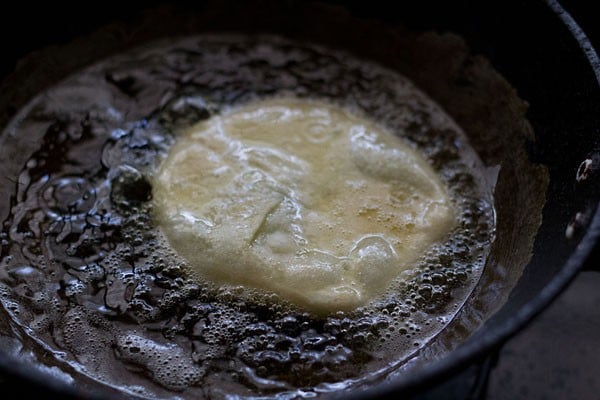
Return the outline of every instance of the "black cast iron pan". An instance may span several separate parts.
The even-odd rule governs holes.
[[[555,1],[513,1],[509,2],[433,1],[397,3],[385,2],[334,1],[323,4],[295,1],[253,3],[255,18],[240,18],[240,3],[175,2],[151,21],[165,17],[186,19],[191,13],[214,13],[200,26],[164,20],[156,26],[140,25],[145,10],[159,6],[158,2],[116,4],[104,2],[69,5],[16,5],[13,11],[4,10],[2,31],[3,51],[0,72],[5,78],[3,87],[12,97],[3,96],[1,113],[3,125],[27,97],[93,60],[170,33],[176,24],[183,33],[219,30],[250,32],[268,31],[338,46],[401,70],[420,85],[458,121],[476,143],[484,161],[514,164],[500,181],[503,186],[499,208],[499,248],[491,255],[492,261],[505,266],[506,280],[498,299],[489,299],[491,291],[475,291],[472,305],[479,301],[498,306],[487,308],[486,321],[463,344],[418,369],[359,393],[343,395],[359,398],[425,398],[466,398],[473,386],[464,384],[464,373],[485,360],[557,296],[584,265],[600,235],[600,215],[597,211],[600,158],[597,152],[600,127],[600,67],[596,53],[575,20]],[[433,79],[410,62],[415,58],[436,65],[425,50],[390,58],[390,48],[375,41],[391,40],[389,28],[399,24],[412,31],[454,32],[462,37],[472,53],[484,56],[506,81],[488,80],[478,74],[479,61],[459,52],[438,60],[440,80]],[[101,389],[66,384],[21,362],[17,355],[0,353],[0,368],[4,381],[23,395],[36,395],[40,398],[82,399],[109,398]],[[78,37],[86,37],[110,22],[121,27],[100,42],[92,37],[97,47],[60,49]],[[358,27],[369,32],[334,32],[334,28],[357,26],[343,21],[354,18],[370,21]],[[41,62],[54,53],[74,56],[54,66]],[[55,44],[59,46],[25,59],[19,66],[16,62],[31,51]],[[532,126],[515,125],[523,114]],[[526,160],[512,159],[510,153],[524,153]],[[540,198],[539,219],[531,217]],[[493,125],[497,136],[484,137]],[[463,54],[458,67],[452,60],[458,54]],[[9,326],[0,320],[0,331],[6,332]],[[530,105],[513,99],[515,92]],[[524,269],[511,267],[511,263],[524,263]],[[531,240],[531,258],[526,245]],[[512,132],[502,139],[501,131]],[[456,71],[447,71],[454,64]]]

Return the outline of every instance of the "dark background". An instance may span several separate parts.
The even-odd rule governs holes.
[[[600,303],[600,272],[581,272],[565,292],[524,330],[506,344],[500,353],[498,364],[491,372],[487,396],[488,400],[567,400],[571,399],[584,400],[600,399],[600,313],[598,307]]]
[[[167,1],[156,0],[136,1],[117,1],[113,0],[95,1],[57,1],[31,2],[24,0],[6,0],[0,7],[0,47],[3,59],[16,60],[36,48],[55,43],[67,42],[76,35],[94,31],[118,15],[120,20],[125,22],[136,17],[142,7],[147,7]],[[593,42],[598,42],[600,33],[600,14],[594,10],[598,0],[564,0],[560,2],[576,19]],[[444,8],[453,8],[457,3],[464,7],[481,7],[481,3],[495,3],[489,0],[483,2],[475,0],[417,0],[426,7],[431,5],[432,19],[436,20],[436,15],[444,15]],[[338,3],[351,3],[354,8],[365,14],[369,14],[371,9],[380,8],[389,10],[389,14],[393,15],[395,1],[383,0],[360,1],[356,0],[333,0]],[[508,9],[514,8],[517,13],[521,3],[544,0],[507,0],[502,2]],[[0,77],[4,76],[13,68],[2,61],[0,65]],[[182,0],[175,2],[195,4],[195,1]],[[532,29],[535,29],[535,21],[532,21]],[[506,29],[510,29],[509,20]]]
[[[545,399],[550,400],[574,399],[583,400],[600,399],[600,272],[582,272],[559,298],[524,330],[508,342],[500,352],[497,365],[492,369],[486,398],[494,400]],[[141,3],[132,1],[107,1],[100,2],[73,2],[69,4],[57,2],[33,3],[18,1],[4,2],[0,9],[0,49],[4,62],[0,62],[0,77],[6,76],[14,67],[14,62],[5,60],[17,60],[32,50],[52,44],[66,42],[76,35],[94,31],[118,14],[123,22],[137,17]],[[596,47],[600,49],[600,13],[593,11],[598,1],[564,0],[562,4],[578,22]],[[352,2],[357,9],[367,13],[373,4],[385,6],[386,2],[372,1],[365,2]],[[433,2],[438,6],[431,12],[443,14],[444,7],[452,7],[454,2]],[[6,383],[0,383],[0,398],[19,398],[8,395]],[[506,1],[506,7],[513,7],[517,13],[520,1]],[[592,266],[600,268],[600,257],[596,256],[588,263]],[[150,0],[142,3],[147,6],[159,2]],[[481,2],[472,2],[481,6]],[[535,30],[535,21],[531,25]]]

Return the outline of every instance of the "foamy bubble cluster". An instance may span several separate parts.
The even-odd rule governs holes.
[[[169,343],[161,344],[133,333],[127,333],[117,338],[116,345],[117,357],[127,363],[133,364],[142,368],[156,380],[160,384],[172,390],[178,391],[198,383],[205,374],[205,370],[194,363],[185,350],[173,343]]]

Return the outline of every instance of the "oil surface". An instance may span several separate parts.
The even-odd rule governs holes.
[[[293,397],[310,397],[365,384],[399,366],[444,328],[464,302],[480,277],[495,232],[491,189],[478,171],[484,170],[460,129],[437,105],[402,76],[378,66],[332,50],[271,37],[204,36],[169,41],[106,60],[81,71],[29,102],[2,134],[1,152],[27,151],[28,157],[15,181],[10,209],[1,232],[0,300],[22,331],[75,371],[128,392],[154,398],[222,398],[227,395]],[[357,310],[315,317],[268,293],[251,293],[238,287],[218,286],[192,278],[185,263],[168,246],[153,218],[151,177],[180,130],[239,104],[275,96],[321,99],[362,114],[400,136],[429,161],[447,187],[458,211],[457,226],[448,240],[434,247],[400,277],[383,296]],[[29,138],[25,149],[18,147],[16,138]]]

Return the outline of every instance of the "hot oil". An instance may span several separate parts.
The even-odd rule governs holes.
[[[29,153],[12,188],[10,211],[3,225],[0,298],[13,319],[37,342],[80,373],[126,391],[152,397],[222,397],[226,394],[250,395],[307,396],[365,384],[402,364],[448,324],[478,282],[495,232],[491,188],[481,173],[484,169],[458,126],[432,101],[398,73],[335,51],[270,37],[253,38],[206,36],[162,43],[101,62],[69,78],[34,99],[3,133],[2,158],[16,150]],[[457,207],[459,222],[448,239],[432,248],[379,299],[355,311],[316,316],[295,308],[277,296],[236,287],[218,287],[191,276],[185,263],[169,247],[153,219],[150,177],[181,129],[242,103],[275,96],[293,96],[326,100],[359,113],[403,137],[429,160],[447,185]]]

